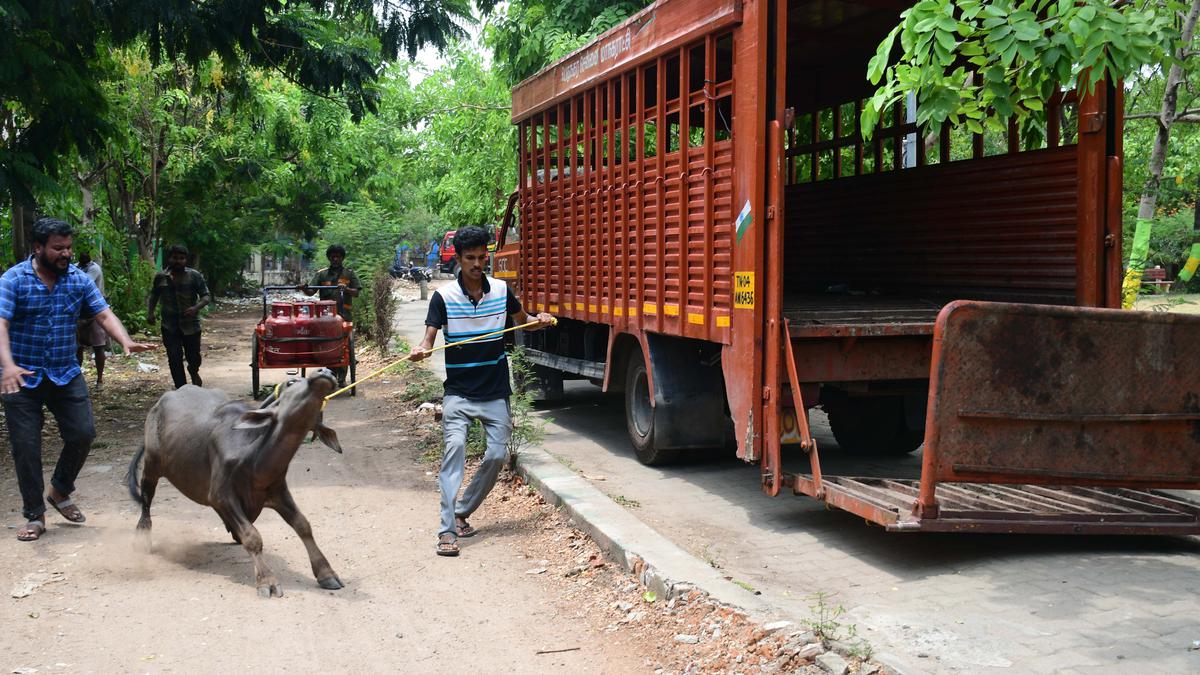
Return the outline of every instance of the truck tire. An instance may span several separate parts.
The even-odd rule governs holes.
[[[907,426],[904,410],[904,398],[900,396],[883,396],[879,397],[852,397],[843,399],[834,404],[825,406],[832,432],[839,445],[844,451],[856,455],[898,457],[909,454],[920,447],[924,438],[924,429],[913,430]]]
[[[643,465],[654,466],[668,463],[678,458],[678,451],[656,448],[654,441],[654,425],[655,409],[651,404],[648,371],[641,351],[635,349],[628,360],[624,390],[625,412],[628,433],[638,459]]]

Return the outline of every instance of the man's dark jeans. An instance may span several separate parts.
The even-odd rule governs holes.
[[[201,334],[185,335],[179,332],[163,330],[162,336],[167,355],[170,370],[174,384],[177,389],[187,384],[183,362],[186,355],[187,371],[190,375],[193,384],[200,386],[202,382],[199,373],[201,362]]]
[[[30,520],[42,517],[46,510],[44,499],[45,489],[42,466],[41,441],[45,408],[49,409],[57,421],[63,446],[51,483],[60,494],[70,496],[75,490],[75,481],[89,453],[95,434],[92,410],[84,377],[81,373],[65,386],[58,386],[46,377],[34,388],[22,388],[16,393],[2,396],[19,486],[23,501],[23,515]]]

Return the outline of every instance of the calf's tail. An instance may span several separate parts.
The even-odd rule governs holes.
[[[138,483],[138,465],[145,452],[145,443],[143,442],[139,447],[138,451],[133,458],[129,466],[126,476],[126,480],[129,491],[131,497],[136,503],[144,505],[143,497],[140,491]]]

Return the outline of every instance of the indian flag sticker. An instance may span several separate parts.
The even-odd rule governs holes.
[[[752,223],[751,204],[748,199],[737,217],[735,221],[737,242],[740,242],[745,232]]]

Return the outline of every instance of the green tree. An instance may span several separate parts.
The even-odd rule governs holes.
[[[0,207],[13,206],[13,223],[22,224],[21,210],[36,204],[35,192],[58,191],[61,160],[75,154],[92,159],[113,130],[104,89],[107,51],[143,41],[153,63],[180,61],[193,68],[215,57],[231,72],[251,68],[270,70],[319,97],[339,97],[355,120],[377,110],[378,96],[375,84],[381,61],[429,44],[442,49],[464,33],[460,25],[472,18],[466,0],[316,0],[207,3],[149,0],[0,0]],[[15,248],[26,246],[22,232],[13,237]]]
[[[420,161],[415,163],[414,171],[419,184],[422,203],[452,227],[494,224],[510,193],[516,187],[516,135],[510,120],[511,98],[507,84],[494,70],[488,69],[481,54],[460,45],[450,51],[447,64],[421,81],[406,98],[409,128],[413,135],[413,147]],[[396,83],[405,82],[406,78],[398,77]]]
[[[1169,58],[1179,39],[1174,10],[1179,6],[1171,0],[1163,4],[1106,3],[1100,0],[1067,1],[1035,0],[923,0],[901,13],[902,20],[881,43],[868,66],[867,78],[879,87],[863,108],[862,121],[865,133],[873,130],[883,110],[888,110],[910,92],[917,96],[917,123],[934,130],[946,121],[981,134],[985,127],[1002,132],[1009,117],[1015,117],[1027,130],[1035,131],[1044,111],[1043,102],[1060,89],[1078,81],[1089,91],[1102,79],[1120,80],[1142,67],[1160,64]]]
[[[501,75],[508,83],[514,84],[534,74],[554,61],[585,45],[589,41],[649,4],[646,0],[619,0],[615,2],[600,0],[517,0],[497,9],[495,1],[479,2],[480,9],[490,15],[484,41],[493,51],[494,58]]]

